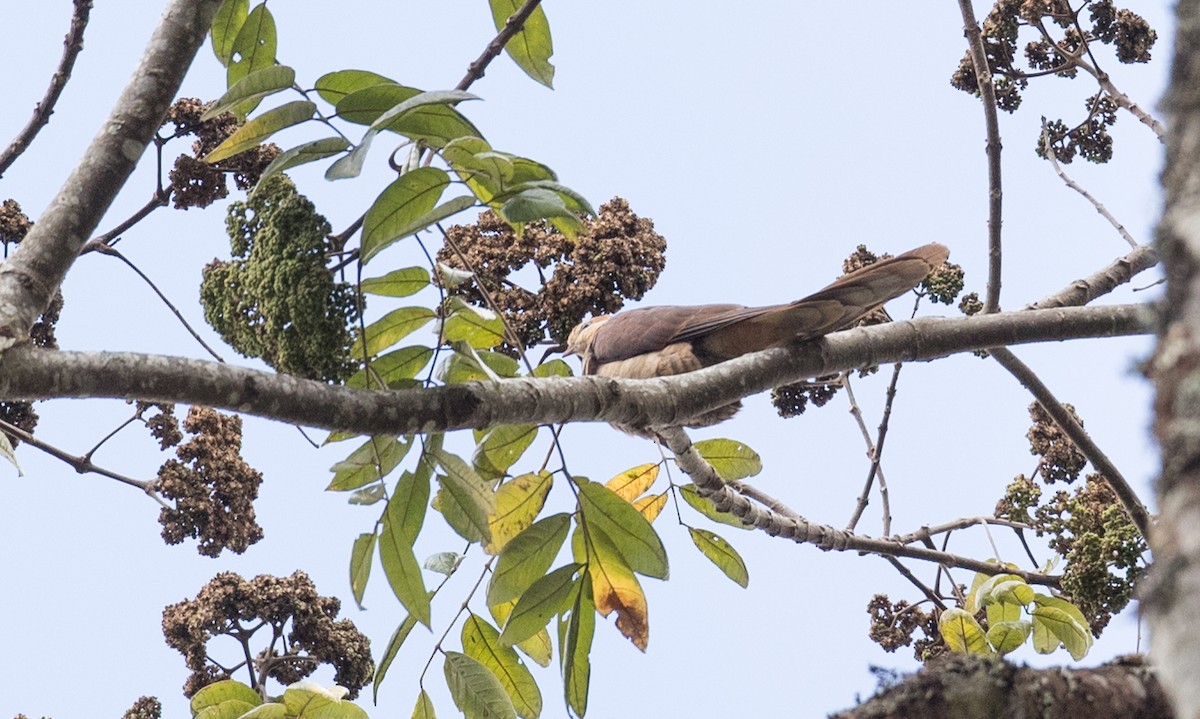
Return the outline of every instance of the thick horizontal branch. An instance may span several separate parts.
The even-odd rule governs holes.
[[[1150,333],[1153,318],[1148,306],[1119,306],[1030,310],[967,318],[928,318],[855,329],[814,341],[752,354],[694,373],[651,380],[621,380],[593,377],[536,379],[525,378],[391,392],[358,390],[212,362],[174,357],[126,353],[82,353],[39,350],[25,345],[7,350],[0,361],[0,399],[115,398],[208,405],[295,424],[364,433],[397,435],[521,423],[605,421],[641,426],[667,426],[748,395],[806,378],[896,361],[925,361],[983,347]]]

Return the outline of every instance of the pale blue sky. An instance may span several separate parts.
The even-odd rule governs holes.
[[[472,89],[484,99],[462,107],[495,147],[544,161],[596,204],[621,194],[669,240],[667,269],[646,303],[783,302],[825,285],[856,244],[894,253],[934,240],[948,245],[973,289],[982,290],[985,267],[986,173],[979,102],[950,88],[948,80],[965,48],[957,3],[857,3],[851,17],[814,3],[547,2],[558,70],[554,92],[532,82],[502,56]],[[0,467],[0,565],[8,589],[0,594],[0,715],[117,717],[141,694],[157,694],[173,717],[184,715],[182,658],[163,644],[159,624],[162,606],[193,595],[217,571],[285,574],[304,567],[322,592],[344,598],[343,612],[373,638],[376,656],[403,615],[377,566],[362,613],[349,598],[347,564],[351,542],[374,521],[376,509],[353,508],[322,490],[341,449],[312,451],[293,428],[248,421],[246,457],[266,475],[258,510],[267,538],[241,557],[201,558],[191,545],[167,548],[158,541],[157,506],[135,491],[96,476],[83,476],[23,447],[24,479]],[[827,553],[760,534],[717,528],[748,560],[751,587],[742,591],[699,556],[669,509],[656,524],[671,554],[671,581],[644,580],[652,622],[649,652],[640,654],[609,625],[597,625],[589,716],[824,715],[872,692],[869,665],[912,668],[909,652],[888,655],[866,639],[866,603],[875,591],[913,599],[916,592],[880,559]],[[904,370],[885,457],[896,532],[990,511],[1006,482],[1035,465],[1024,438],[1029,399],[996,364],[964,356]],[[330,69],[367,68],[424,89],[451,88],[494,33],[484,2],[390,3],[344,0],[338,3],[272,3],[280,31],[279,57],[305,86]],[[1127,250],[1121,238],[1032,153],[1040,114],[1076,116],[1092,86],[1052,79],[1034,83],[1019,114],[1000,118],[1005,144],[1005,307],[1015,309],[1090,273]],[[0,198],[15,197],[34,218],[61,184],[130,74],[164,2],[97,3],[73,80],[39,142],[0,181]],[[733,422],[695,434],[738,438],[762,453],[766,470],[753,482],[814,521],[844,526],[867,470],[862,441],[842,396],[820,412],[786,422],[759,396]],[[1138,338],[1018,349],[1063,400],[1074,403],[1093,435],[1135,483],[1147,491],[1156,466],[1148,425],[1149,388],[1133,369],[1151,345]],[[197,355],[200,350],[132,272],[94,254],[80,261],[68,281],[59,341],[68,349],[114,349]],[[120,248],[162,284],[192,322],[204,326],[195,297],[202,264],[228,253],[221,210],[158,213],[128,234]],[[20,21],[0,24],[0,55],[9,67],[0,143],[24,124],[58,59],[70,3],[22,4]],[[1161,198],[1156,185],[1162,150],[1148,130],[1122,114],[1114,166],[1068,168],[1142,240],[1149,239]],[[599,480],[659,456],[656,447],[598,425],[565,432],[573,470]],[[311,166],[292,175],[338,230],[356,218],[388,180],[379,143],[363,178],[330,185]],[[40,408],[42,438],[81,453],[128,411],[120,402],[62,402]],[[1165,2],[1135,6],[1161,33],[1154,64],[1130,68],[1108,62],[1117,85],[1150,110],[1158,103],[1170,55]],[[407,716],[434,637],[418,629],[393,666],[372,717]],[[127,474],[149,478],[164,458],[136,431],[100,453],[95,460]],[[1085,664],[1137,649],[1136,619],[1130,611],[1114,621]],[[223,91],[223,74],[206,46],[188,78],[183,94],[212,99]],[[151,195],[153,164],[149,154],[101,229],[126,217]],[[434,621],[447,622],[476,576],[473,568],[452,579]],[[886,376],[856,385],[869,427],[877,425]],[[557,672],[538,671],[548,717],[565,716]],[[439,529],[420,539],[417,555],[461,548],[462,541]],[[412,243],[391,249],[371,265],[385,269],[420,262]],[[436,661],[428,683],[442,716],[454,716]],[[988,556],[986,538],[965,532],[951,549]],[[879,532],[877,500],[859,528]],[[1006,559],[1019,560],[1017,544],[997,533]],[[1018,658],[1040,663],[1070,661],[1020,651]],[[916,573],[932,581],[932,568],[910,562]],[[1145,299],[1125,288],[1112,301]],[[299,129],[280,141],[315,138]]]

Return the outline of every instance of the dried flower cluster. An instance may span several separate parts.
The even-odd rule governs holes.
[[[257,183],[262,172],[281,152],[278,146],[268,143],[253,148],[213,165],[201,160],[238,129],[242,124],[232,113],[225,113],[208,120],[200,120],[209,105],[196,98],[180,98],[169,110],[167,120],[175,125],[175,137],[193,135],[197,138],[192,146],[192,155],[179,155],[169,175],[174,191],[174,205],[175,209],[203,208],[228,195],[227,175],[233,175],[236,187],[247,191]]]
[[[515,337],[505,345],[509,350],[535,345],[548,338],[561,344],[571,329],[589,314],[606,314],[618,311],[627,299],[640,299],[654,285],[665,264],[666,240],[654,231],[653,221],[634,214],[625,199],[615,198],[601,207],[596,218],[585,221],[585,230],[573,239],[544,222],[527,223],[519,235],[492,211],[481,214],[476,224],[449,228],[445,245],[436,256],[442,264],[474,273],[471,280],[450,290],[473,303],[486,307],[485,291],[503,314]],[[518,284],[510,277],[526,266],[536,270],[539,287],[533,291]]]
[[[239,554],[262,538],[263,531],[256,521],[253,504],[263,477],[241,458],[242,426],[240,418],[203,407],[192,407],[182,428],[193,437],[175,449],[178,458],[167,461],[159,470],[155,488],[163,497],[174,501],[174,508],[165,508],[159,513],[163,539],[169,544],[178,544],[188,537],[199,538],[198,551],[203,555],[216,557],[225,548]],[[163,412],[148,422],[164,449],[182,438],[170,412]]]
[[[219,573],[194,598],[165,607],[163,614],[163,632],[168,645],[182,653],[192,674],[184,685],[184,695],[191,696],[202,687],[230,677],[209,655],[209,641],[218,636],[230,636],[243,646],[239,656],[254,656],[251,684],[263,691],[262,682],[269,678],[287,686],[310,676],[320,664],[329,664],[336,670],[335,683],[348,689],[350,698],[371,681],[373,670],[369,641],[349,619],[336,620],[341,607],[338,598],[319,596],[311,579],[299,570],[288,577],[261,575],[249,581],[232,572]],[[261,629],[269,638],[266,646],[257,650],[249,645],[252,639]]]

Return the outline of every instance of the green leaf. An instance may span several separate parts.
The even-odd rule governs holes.
[[[502,204],[501,211],[505,218],[512,222],[529,222],[542,219],[557,217],[567,217],[576,219],[563,198],[557,193],[548,189],[537,187],[522,190],[513,195]]]
[[[331,164],[327,169],[324,176],[326,180],[332,181],[344,179],[352,179],[360,175],[368,153],[376,133],[367,132],[358,145],[354,147],[351,151]]]
[[[1078,607],[1066,600],[1061,598],[1039,593],[1034,595],[1034,602],[1039,606],[1054,608],[1065,612],[1077,623],[1082,627],[1086,629],[1085,634],[1088,638],[1090,647],[1094,640],[1090,628],[1089,622]]]
[[[420,106],[394,119],[386,129],[438,149],[455,139],[466,136],[482,136],[477,128],[453,108],[443,104],[433,104]],[[421,94],[421,90],[394,84],[376,84],[350,93],[336,103],[337,115],[350,122],[370,126],[384,113],[408,99]]]
[[[481,381],[493,379],[488,372],[500,377],[515,377],[519,369],[517,361],[506,355],[494,352],[473,352],[469,355],[456,352],[449,356],[439,371],[439,377],[448,384],[457,384],[472,381]]]
[[[561,359],[552,359],[535,367],[531,376],[542,378],[549,377],[569,377],[574,375],[569,365]]]
[[[635,572],[661,579],[668,578],[668,563],[665,548],[649,521],[630,504],[604,486],[584,480],[579,483],[579,507],[584,520],[590,529],[594,528],[601,531],[609,538],[628,564]]]
[[[249,9],[249,0],[224,0],[214,17],[211,29],[212,48],[216,57],[223,66],[228,66],[231,61],[235,41],[239,32],[247,17]]]
[[[574,576],[584,565],[573,563],[558,568],[534,582],[519,598],[516,605],[506,621],[500,636],[500,643],[507,645],[512,645],[530,637],[546,626],[552,617],[562,609],[574,584]]]
[[[532,637],[517,643],[514,646],[543,667],[548,667],[553,654],[552,646],[549,633],[546,629],[542,629]],[[509,616],[516,604],[516,598],[496,605],[489,605],[489,611],[499,627],[502,626]]]
[[[390,666],[404,642],[417,624],[417,619],[409,613],[393,633],[376,668],[373,681],[373,700],[377,705],[377,700],[379,688]]]
[[[1034,626],[1041,624],[1065,646],[1073,658],[1077,661],[1085,657],[1092,645],[1092,638],[1086,626],[1082,626],[1066,611],[1052,607],[1038,605],[1032,611]]]
[[[703,458],[712,466],[722,480],[727,482],[757,475],[762,469],[761,459],[756,452],[743,443],[727,439],[712,439],[696,442],[694,446]]]
[[[412,719],[436,719],[436,714],[433,706],[432,701],[426,692],[423,689],[420,693],[412,714]]]
[[[530,159],[515,156],[511,158],[514,172],[512,182],[517,185],[534,182],[538,180],[549,180],[554,181],[558,179],[556,173],[546,165]]]
[[[1035,593],[1031,586],[1021,578],[997,583],[992,590],[992,597],[997,601],[1005,603],[1026,606],[1034,601]]]
[[[493,151],[487,141],[478,137],[467,136],[452,140],[442,151],[442,157],[483,203],[489,202],[497,195],[509,189],[515,170],[511,156]]]
[[[1022,605],[1008,602],[992,601],[986,607],[986,615],[989,626],[1008,621],[1008,622],[1021,620],[1022,614]]]
[[[269,702],[260,705],[240,715],[239,719],[284,719],[288,716],[287,709],[283,704],[275,702]]]
[[[364,263],[384,247],[403,236],[395,232],[410,226],[415,219],[429,212],[434,208],[450,181],[446,171],[433,167],[421,167],[402,175],[394,181],[377,197],[364,218],[361,253]]]
[[[386,497],[385,487],[382,481],[353,491],[348,500],[348,504],[359,506],[369,506],[377,503]]]
[[[482,478],[461,458],[436,448],[431,454],[446,474],[439,477],[439,482],[445,494],[443,501],[448,498],[461,510],[470,522],[472,532],[478,532],[479,539],[487,539],[491,536],[487,517],[495,511],[496,505],[495,493],[490,484]],[[480,540],[467,537],[473,541]]]
[[[680,487],[680,493],[686,503],[711,520],[740,529],[747,530],[752,528],[735,515],[717,510],[710,500],[700,495],[694,484],[688,484]]]
[[[373,72],[360,70],[344,70],[325,74],[316,81],[314,88],[322,99],[335,106],[347,95],[366,88],[384,84],[396,85],[393,80]]]
[[[351,145],[347,140],[341,137],[329,137],[305,143],[282,152],[266,167],[260,176],[259,183],[263,179],[298,166],[320,160],[342,152]]]
[[[360,388],[369,387],[379,389],[386,387],[395,388],[394,385],[414,378],[428,363],[434,352],[430,347],[415,345],[401,348],[378,357],[370,362],[369,373],[366,368],[360,370],[350,377],[345,384],[349,387]]]
[[[342,699],[340,693],[346,691],[340,687],[334,687],[334,691],[305,680],[289,686],[283,693],[282,702],[287,709],[288,715],[297,719],[368,719],[366,712],[352,702]]]
[[[445,651],[444,673],[451,695],[456,705],[468,719],[516,719],[516,713],[511,701],[497,677],[476,660],[457,652]]]
[[[548,87],[553,87],[554,67],[548,60],[553,54],[553,49],[549,25],[543,9],[539,5],[529,16],[520,29],[506,44],[505,49],[517,65],[531,78]],[[498,31],[504,27],[508,19],[518,11],[524,3],[519,0],[489,0],[495,25]]]
[[[939,630],[950,649],[954,651],[989,656],[992,652],[982,628],[973,616],[961,609],[952,607],[943,611],[939,620]]]
[[[430,308],[415,306],[393,310],[366,327],[366,355],[373,356],[394,345],[408,335],[432,321],[436,315]],[[351,355],[357,357],[363,356],[363,347],[361,339],[356,339],[351,349]]]
[[[590,674],[590,651],[594,635],[596,613],[590,579],[585,572],[571,597],[569,613],[561,614],[558,626],[558,633],[565,700],[578,717],[583,717],[586,713]]]
[[[486,667],[499,680],[518,715],[527,719],[536,719],[540,714],[542,707],[542,697],[533,676],[512,648],[499,642],[499,631],[477,615],[470,614],[464,624],[461,634],[461,639],[464,653]]]
[[[194,694],[190,702],[190,708],[193,715],[209,707],[213,707],[228,701],[239,701],[255,706],[262,703],[262,699],[254,689],[240,682],[232,680],[223,680],[205,686]]]
[[[453,297],[447,304],[454,307],[453,312],[445,321],[442,331],[443,337],[450,342],[465,342],[475,349],[490,349],[503,342],[505,334],[504,320],[498,315],[490,310],[466,304],[461,298]]]
[[[279,130],[304,122],[312,117],[316,108],[311,101],[293,101],[268,111],[244,124],[203,159],[208,163],[213,164],[259,146],[263,141]]]
[[[718,535],[708,531],[689,527],[689,532],[693,542],[703,555],[709,559],[728,577],[733,581],[744,588],[748,586],[749,577],[747,567],[740,556],[729,543]]]
[[[256,709],[256,705],[251,704],[244,701],[230,700],[221,703],[215,706],[208,707],[196,715],[195,719],[236,719]]]
[[[227,65],[227,87],[231,87],[256,70],[273,66],[276,62],[277,42],[276,26],[272,15],[264,2],[255,7],[246,17],[240,27],[232,45],[230,59]],[[253,100],[238,107],[234,112],[240,117],[246,117],[257,105],[259,101]]]
[[[411,446],[411,442],[402,442],[393,437],[370,437],[345,459],[337,463],[331,468],[335,475],[326,489],[330,491],[346,491],[356,489],[384,478],[402,461]]]
[[[364,609],[362,601],[372,566],[377,536],[374,532],[360,534],[353,544],[350,566],[350,582],[354,599],[359,609]]]
[[[489,517],[490,541],[485,544],[484,551],[490,554],[498,554],[508,542],[531,525],[541,511],[552,484],[552,474],[543,470],[537,473],[528,473],[512,479],[501,485],[496,492],[496,509]]]
[[[393,122],[397,121],[407,114],[419,108],[434,105],[453,105],[463,101],[478,99],[478,97],[468,92],[457,90],[444,90],[442,91],[426,91],[405,99],[380,114],[371,124],[369,129],[378,132],[390,128]]]
[[[559,195],[573,215],[577,214],[596,215],[595,210],[584,196],[555,180],[543,179],[528,181],[520,184],[519,187],[526,188],[539,188],[549,190]]]
[[[1003,655],[1010,653],[1024,644],[1032,630],[1032,625],[1029,621],[1021,620],[1014,621],[1004,621],[991,624],[987,633],[988,642],[998,654]]]
[[[430,285],[430,273],[423,267],[415,266],[392,271],[380,277],[364,279],[361,284],[361,288],[364,293],[383,296],[396,297],[409,296],[416,293]]]
[[[413,545],[423,523],[430,490],[428,476],[424,473],[412,473],[405,471],[399,480],[384,514],[382,531],[379,542],[380,556],[384,569],[394,593],[404,606],[423,624],[430,626],[430,602],[413,549]]]
[[[295,72],[293,68],[281,65],[272,65],[255,70],[237,82],[231,87],[202,114],[201,120],[208,120],[233,109],[238,105],[249,100],[258,101],[265,97],[290,88],[295,80]]]
[[[538,432],[537,425],[503,425],[490,429],[477,444],[472,463],[482,474],[494,477],[501,477],[515,464],[536,439]]]
[[[446,201],[429,211],[415,218],[406,226],[393,227],[394,238],[374,248],[374,254],[396,241],[415,234],[476,205],[476,199],[470,196],[459,196]]]
[[[527,590],[534,582],[545,574],[558,554],[565,540],[570,522],[570,514],[560,513],[542,519],[530,526],[507,543],[501,551],[488,588],[487,603],[492,606],[517,598]]]
[[[464,557],[464,555],[454,552],[440,552],[434,554],[427,558],[423,566],[425,569],[449,576],[454,573]]]

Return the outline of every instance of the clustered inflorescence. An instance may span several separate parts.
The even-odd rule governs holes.
[[[216,636],[229,636],[243,646],[237,657],[253,655],[253,685],[269,677],[287,686],[310,676],[320,664],[330,664],[335,671],[334,683],[349,690],[349,697],[354,699],[360,689],[371,681],[373,670],[369,641],[349,619],[336,620],[341,604],[337,598],[319,596],[311,579],[304,572],[298,571],[287,577],[261,575],[249,581],[232,572],[220,573],[201,589],[194,600],[186,600],[166,607],[163,613],[163,632],[168,644],[183,654],[192,673],[184,687],[184,695],[191,696],[208,684],[229,678],[229,674],[210,658],[209,643]],[[255,652],[250,646],[250,639],[261,630],[270,635],[268,646]]]
[[[484,212],[475,224],[450,227],[445,245],[436,255],[440,263],[474,273],[471,280],[450,290],[471,302],[487,307],[484,291],[503,314],[517,341],[504,346],[510,351],[537,344],[547,337],[561,344],[572,328],[590,313],[606,314],[618,311],[627,299],[638,300],[654,285],[665,264],[666,240],[654,231],[653,221],[634,214],[625,199],[615,198],[600,207],[597,217],[585,221],[585,229],[575,238],[568,237],[546,222],[527,223],[519,234],[493,212]],[[540,288],[534,291],[517,284],[511,276],[525,267],[535,271]]]

